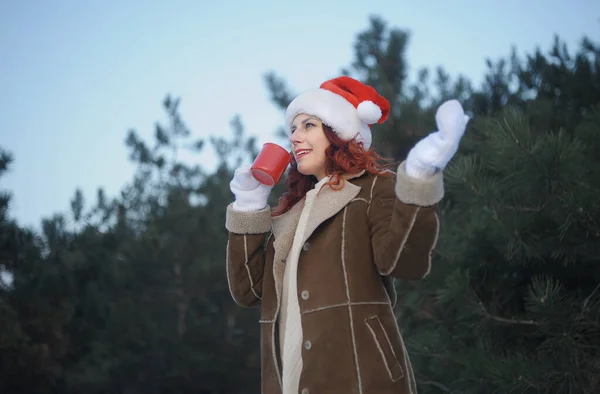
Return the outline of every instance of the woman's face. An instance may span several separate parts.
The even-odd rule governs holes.
[[[330,143],[326,137],[321,120],[314,116],[303,114],[299,114],[294,120],[290,130],[291,134],[290,140],[292,144],[293,153],[297,164],[298,171],[305,175],[313,175],[319,180],[323,179],[326,175],[326,157],[325,152]]]

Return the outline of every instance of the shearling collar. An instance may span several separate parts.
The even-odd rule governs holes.
[[[308,219],[303,241],[309,238],[316,228],[326,220],[333,216],[342,209],[354,198],[359,194],[361,187],[349,182],[343,182],[342,188],[337,189],[333,189],[327,185],[323,186],[315,197]],[[301,213],[305,205],[306,197],[304,197],[287,212],[281,215],[272,218],[272,226],[274,238],[274,246],[277,253],[286,256],[291,246]],[[358,173],[344,176],[345,179],[349,180],[357,178],[363,175],[366,171],[362,171]]]
[[[334,190],[327,186],[323,187],[320,191],[313,205],[313,211],[309,220],[307,229],[312,229],[308,233],[308,237],[320,223],[339,212],[343,207],[359,193],[361,188],[349,182],[344,182],[342,188]],[[287,212],[281,215],[272,218],[273,234],[276,239],[281,238],[285,232],[295,231],[301,214],[305,204],[306,196]],[[358,178],[365,174],[365,169],[359,172],[352,174],[344,174],[343,177],[346,181]],[[319,187],[326,182],[325,178],[314,186]],[[314,228],[310,225],[312,221],[312,216],[318,223],[315,222]]]

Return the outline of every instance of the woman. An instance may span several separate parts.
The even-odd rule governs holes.
[[[227,251],[227,276],[232,297],[240,306],[261,308],[262,392],[266,394],[416,393],[415,379],[393,310],[397,301],[392,279],[417,280],[427,275],[431,266],[431,255],[437,241],[439,226],[436,207],[443,196],[442,170],[455,153],[468,121],[459,103],[453,100],[445,103],[437,110],[436,119],[439,129],[416,144],[395,174],[377,165],[378,156],[371,150],[371,124],[385,122],[391,106],[375,89],[349,77],[339,77],[301,94],[288,106],[285,117],[294,157],[288,177],[287,191],[273,212],[266,204],[271,188],[254,181],[247,166],[237,170],[230,185],[236,199],[227,209],[226,227],[229,232]]]

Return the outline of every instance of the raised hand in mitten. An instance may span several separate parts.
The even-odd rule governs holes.
[[[233,204],[233,209],[239,211],[252,211],[264,209],[267,205],[267,200],[272,189],[273,188],[262,184],[253,177],[250,171],[250,166],[243,166],[235,170],[233,178],[230,183],[230,189],[235,196],[235,200]]]
[[[430,134],[415,145],[408,154],[406,162],[406,171],[409,176],[423,179],[429,177],[439,169],[443,170],[455,154],[458,149],[459,144],[467,125],[469,118],[464,112],[460,103],[456,100],[450,100],[443,103],[438,109],[436,113],[436,123],[439,130]]]

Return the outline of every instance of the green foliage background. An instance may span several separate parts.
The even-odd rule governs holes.
[[[599,393],[600,384],[600,46],[585,37],[574,53],[556,36],[549,50],[518,57],[515,51],[496,61],[489,60],[483,85],[476,89],[465,76],[453,78],[442,69],[421,69],[415,82],[407,80],[409,34],[373,16],[367,29],[358,33],[354,42],[355,60],[338,71],[372,84],[391,101],[393,110],[388,123],[376,127],[374,147],[383,155],[399,163],[418,140],[434,129],[435,108],[447,98],[458,98],[473,117],[459,152],[445,172],[446,197],[441,207],[442,230],[432,272],[424,281],[396,283],[401,299],[397,310],[422,393]],[[44,219],[40,234],[22,227],[10,217],[10,192],[0,194],[0,270],[12,273],[13,283],[0,282],[0,393],[147,393],[259,393],[258,311],[239,308],[230,297],[225,274],[225,207],[232,199],[228,184],[237,165],[252,160],[258,152],[254,138],[245,134],[241,118],[232,118],[230,138],[218,137],[195,141],[180,114],[178,98],[167,96],[163,104],[169,123],[156,125],[154,141],[142,141],[134,130],[124,140],[138,171],[119,197],[109,198],[100,188],[92,203],[77,189],[71,202],[72,212]],[[201,151],[209,145],[218,152],[219,162],[213,173],[179,160],[181,150]],[[271,71],[264,75],[274,105],[283,110],[294,95],[284,78]],[[0,155],[0,175],[10,169],[12,155],[4,149]],[[279,185],[271,197],[274,204],[282,189]]]

